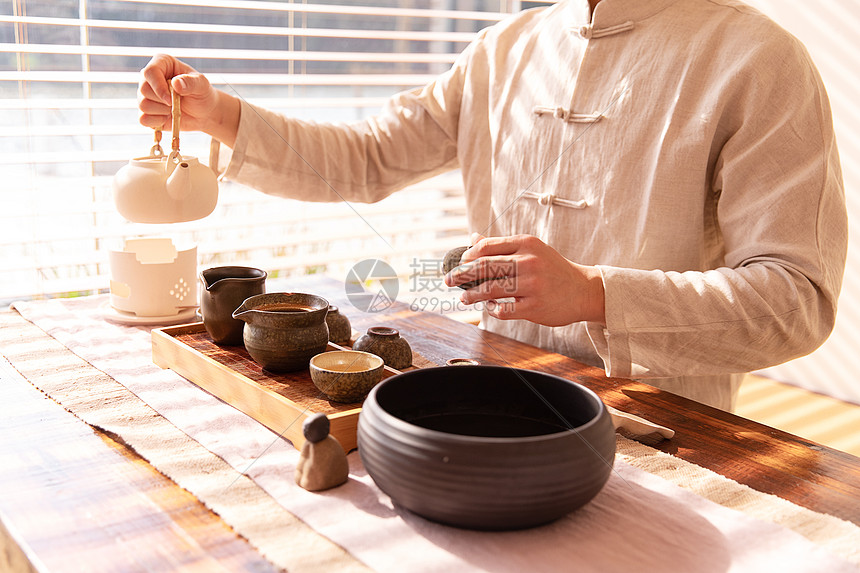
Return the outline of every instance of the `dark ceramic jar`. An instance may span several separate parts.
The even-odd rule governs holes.
[[[352,335],[352,331],[351,324],[348,318],[340,312],[337,306],[331,305],[326,316],[326,320],[329,330],[329,340],[334,343],[341,345],[349,343]]]
[[[359,417],[357,437],[360,458],[375,483],[399,505],[430,520],[465,528],[487,530],[521,529],[550,522],[586,504],[603,488],[610,474],[615,457],[615,437],[610,415],[598,396],[585,387],[556,376],[533,371],[493,366],[473,366],[466,368],[439,367],[410,371],[385,379],[369,393]]]
[[[232,316],[245,322],[243,337],[245,347],[252,358],[265,369],[274,372],[294,371],[308,367],[310,359],[327,348],[329,332],[325,320],[329,305],[327,300],[316,295],[301,293],[274,293],[257,295],[247,298]]]
[[[354,350],[372,353],[382,358],[387,366],[396,369],[403,369],[412,365],[412,351],[408,342],[400,336],[399,331],[393,328],[380,326],[376,326],[368,329],[366,333],[358,338],[353,346]]]

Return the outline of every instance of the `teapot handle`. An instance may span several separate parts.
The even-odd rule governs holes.
[[[157,128],[154,131],[154,144],[151,148],[150,153],[150,157],[157,158],[164,156],[164,152],[160,144],[162,137],[162,133],[161,129]]]
[[[178,93],[172,89],[172,85],[168,84],[171,92],[172,100],[172,143],[172,151],[171,155],[175,154],[179,157],[180,135],[180,120],[181,116],[180,107],[180,97]]]
[[[169,173],[171,170],[171,163],[175,164],[181,162],[181,155],[179,151],[180,141],[180,120],[181,116],[180,105],[180,97],[172,88],[169,82],[168,87],[170,91],[172,100],[172,131],[171,152],[166,167]],[[159,127],[154,130],[154,140],[155,142],[150,151],[150,157],[159,158],[164,156],[164,152],[160,144],[162,137],[162,131]]]

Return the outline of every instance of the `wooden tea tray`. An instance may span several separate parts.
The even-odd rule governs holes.
[[[152,330],[152,361],[161,368],[170,369],[261,423],[276,433],[290,440],[300,450],[305,441],[302,430],[304,419],[316,413],[325,413],[330,421],[330,432],[341,444],[347,452],[357,447],[357,424],[361,403],[346,404],[328,400],[313,384],[308,369],[288,373],[276,374],[265,371],[254,361],[243,347],[222,347],[215,344],[201,322]],[[400,372],[385,366],[383,379]],[[330,342],[327,351],[349,349]]]

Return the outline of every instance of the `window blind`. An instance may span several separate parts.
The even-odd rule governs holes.
[[[376,112],[391,94],[425,84],[447,68],[478,31],[511,13],[551,3],[504,0],[383,0],[341,3],[219,0],[11,0],[0,3],[0,194],[0,300],[106,291],[109,281],[108,252],[134,236],[160,236],[197,244],[200,268],[220,264],[249,264],[267,269],[274,276],[320,272],[339,276],[360,258],[382,257],[401,274],[408,274],[417,259],[436,257],[467,239],[460,177],[454,173],[418,184],[373,205],[309,204],[272,197],[223,181],[216,211],[206,219],[177,225],[143,225],[127,222],[114,210],[110,179],[131,158],[148,154],[153,132],[139,125],[135,98],[140,69],[158,52],[174,54],[207,75],[216,87],[235,91],[247,101],[309,120],[356,121]],[[207,159],[209,139],[199,133],[182,133],[182,154]]]

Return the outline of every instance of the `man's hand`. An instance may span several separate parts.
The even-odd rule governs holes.
[[[603,282],[598,268],[577,264],[564,258],[561,254],[534,236],[526,235],[485,238],[474,234],[473,246],[463,254],[460,265],[445,276],[445,284],[452,286],[483,278],[493,278],[465,291],[461,296],[461,301],[466,304],[485,302],[490,315],[500,319],[523,319],[548,326],[561,326],[581,321],[605,323]]]
[[[185,63],[169,55],[160,54],[153,57],[143,69],[138,91],[138,104],[140,112],[140,123],[145,126],[157,129],[172,130],[171,96],[168,83],[181,98],[181,129],[189,131],[203,131],[230,146],[234,145],[238,123],[240,106],[238,100],[212,87],[207,78]]]

